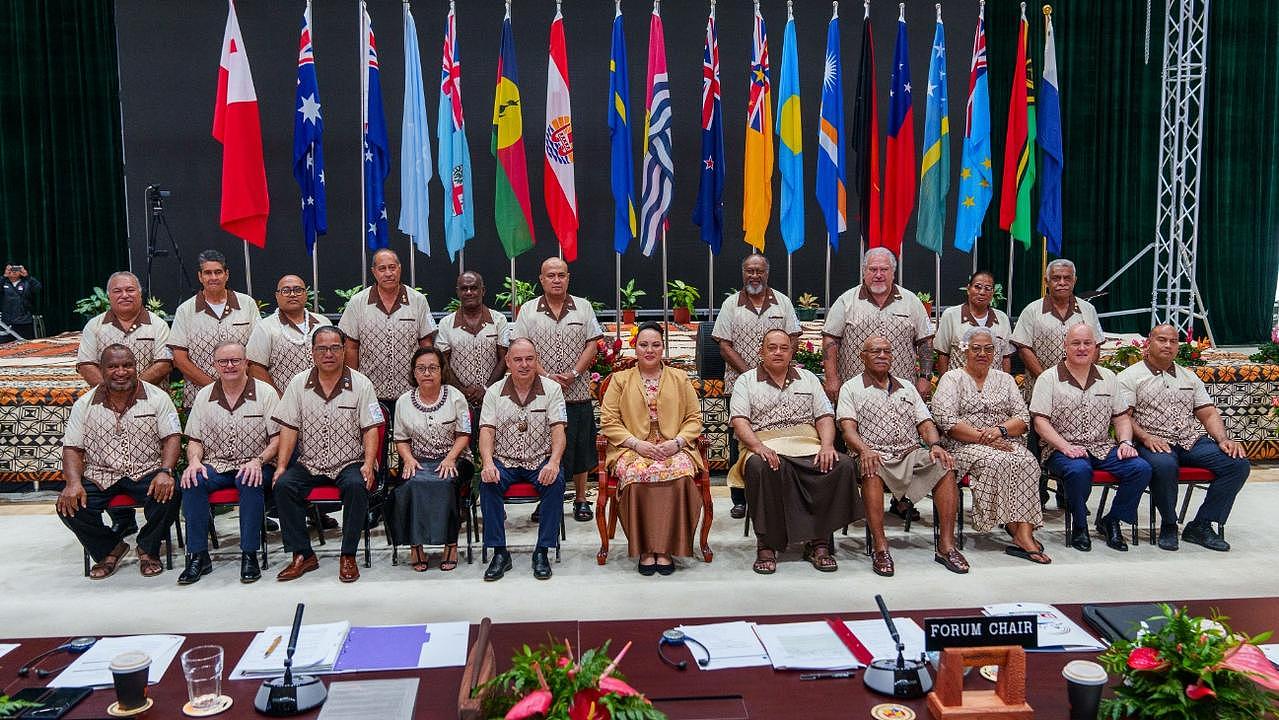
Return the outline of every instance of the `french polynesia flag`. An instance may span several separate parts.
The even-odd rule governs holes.
[[[222,46],[212,136],[223,145],[223,162],[220,225],[224,230],[260,248],[265,246],[266,228],[269,206],[258,105],[248,59],[239,27],[233,0],[228,0],[228,17]]]

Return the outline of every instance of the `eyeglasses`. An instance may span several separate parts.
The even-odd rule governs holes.
[[[975,284],[970,287],[975,291],[980,292],[993,292],[995,288],[991,285]]]
[[[429,374],[436,374],[441,371],[441,367],[438,365],[416,365],[413,370],[418,373]]]
[[[335,354],[343,352],[344,346],[340,344],[336,344],[334,345],[318,345],[313,347],[313,352],[320,355]]]
[[[995,349],[993,345],[968,345],[968,353],[976,355],[990,355],[994,353]]]
[[[278,289],[277,293],[284,296],[293,296],[305,294],[306,290],[304,287],[291,286]]]
[[[233,367],[237,366],[243,362],[244,358],[226,358],[222,359],[214,359],[214,364],[224,367]]]

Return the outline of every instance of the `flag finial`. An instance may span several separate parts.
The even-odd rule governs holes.
[[[1051,5],[1045,4],[1042,8],[1043,14],[1048,17],[1051,17],[1053,11]]]
[[[511,19],[511,0],[505,0],[505,19]],[[1023,12],[1024,10],[1024,2],[1023,4]]]
[[[940,2],[935,4],[936,11],[937,21],[942,23],[942,6]]]
[[[793,19],[793,0],[787,0],[787,5],[788,21]]]
[[[620,16],[622,14],[621,7],[621,0],[615,0],[615,12],[616,16]]]
[[[716,0],[710,0],[709,5],[709,12],[711,19],[715,19],[716,15]]]
[[[870,0],[864,0],[863,5],[864,3],[864,19],[869,19],[870,15],[869,8]]]
[[[905,18],[904,16],[905,8],[905,2],[900,2],[899,5],[899,20],[904,22]]]
[[[838,4],[839,6],[838,0],[832,0],[832,19],[838,18]]]
[[[1021,1],[1020,6],[1021,19],[1024,21],[1026,18],[1025,10],[1026,12],[1026,3]]]

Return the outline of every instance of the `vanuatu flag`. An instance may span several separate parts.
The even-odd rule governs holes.
[[[1028,249],[1031,243],[1030,197],[1035,178],[1035,160],[1033,150],[1036,140],[1034,85],[1031,61],[1027,51],[1028,37],[1028,23],[1023,11],[1020,23],[1015,74],[1008,118],[1008,130],[1005,149],[1000,208],[1000,228],[1007,230]]]
[[[522,111],[515,57],[511,19],[509,14],[503,19],[500,54],[497,71],[491,142],[491,151],[497,162],[495,183],[494,216],[498,235],[508,258],[513,258],[532,248],[534,241],[525,152],[522,134]]]

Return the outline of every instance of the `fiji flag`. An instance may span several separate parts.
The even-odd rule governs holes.
[[[614,248],[617,253],[624,253],[637,232],[637,220],[634,196],[633,169],[633,151],[629,126],[629,86],[626,51],[622,17],[619,6],[613,25],[612,44],[610,58],[608,123],[610,130],[611,162],[611,185],[614,202]]]
[[[966,114],[965,133],[962,152],[956,225],[955,248],[965,252],[972,252],[993,195],[993,171],[991,162],[989,97],[988,93],[986,45],[983,13],[979,13],[970,68],[969,95]]]
[[[838,17],[834,15],[829,22],[820,114],[818,144],[816,194],[824,215],[829,240],[832,250],[839,251],[839,235],[847,228],[846,159],[843,138],[844,120],[839,26]]]
[[[389,146],[381,96],[380,77],[375,37],[367,7],[361,2],[363,26],[361,35],[366,61],[362,102],[364,197],[365,224],[364,233],[367,249],[375,250],[388,246],[388,221],[384,193],[384,183],[389,171]]]
[[[302,220],[307,253],[312,254],[317,236],[327,234],[326,201],[322,147],[321,140],[323,131],[310,25],[311,7],[309,1],[303,15],[299,47],[293,153],[293,174],[300,188]]]
[[[707,22],[703,64],[702,123],[702,165],[698,197],[693,216],[693,222],[701,227],[701,239],[709,245],[713,254],[718,255],[722,247],[723,227],[723,193],[724,175],[723,160],[724,156],[719,57],[713,6]]]

